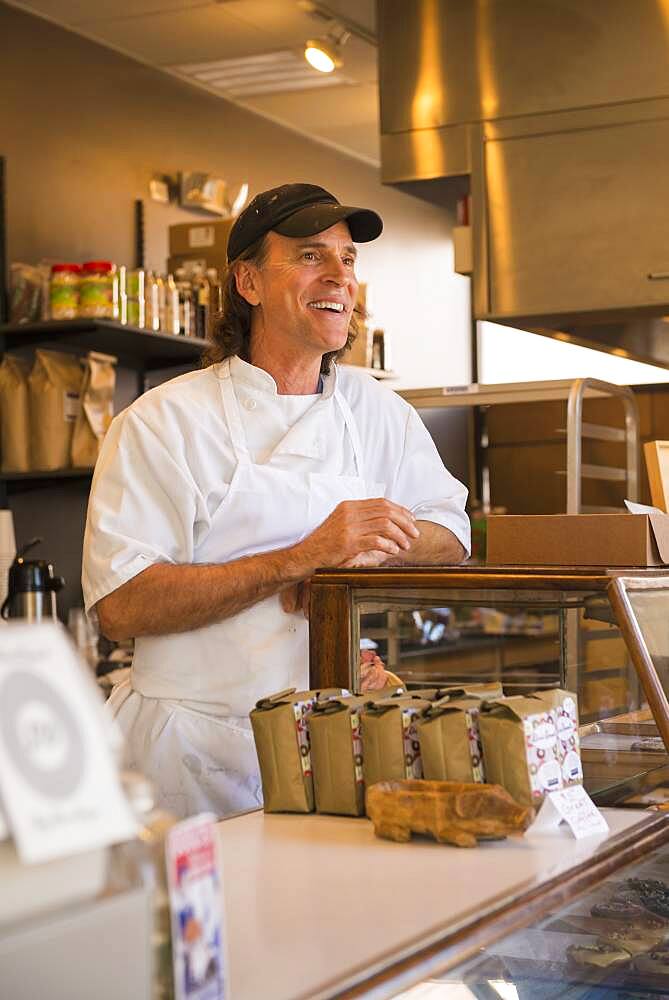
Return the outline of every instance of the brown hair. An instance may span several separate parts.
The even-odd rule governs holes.
[[[222,310],[216,319],[211,343],[202,360],[203,366],[214,364],[233,356],[238,356],[245,361],[249,361],[252,307],[237,291],[234,265],[238,262],[247,261],[262,269],[267,257],[267,242],[265,234],[260,239],[247,248],[230,266],[223,280]],[[367,317],[364,310],[356,306],[351,317],[347,342],[341,349],[324,354],[321,363],[321,374],[328,374],[332,360],[338,359],[350,349],[359,332],[358,323]]]

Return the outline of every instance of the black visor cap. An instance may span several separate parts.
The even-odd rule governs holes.
[[[268,232],[275,231],[282,235],[295,238],[314,236],[341,221],[347,221],[353,242],[368,242],[377,238],[382,232],[383,224],[379,215],[373,210],[341,205],[334,196],[321,187],[305,184],[289,184],[259,194],[240,215],[233,226],[229,236],[227,257],[229,264],[239,257],[245,250]]]

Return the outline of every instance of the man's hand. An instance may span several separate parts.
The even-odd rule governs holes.
[[[311,583],[307,580],[288,587],[280,592],[280,601],[282,609],[287,613],[302,613],[304,617],[308,619],[309,615],[309,607],[311,588]]]
[[[368,565],[378,565],[378,554],[383,552],[383,558],[409,551],[420,534],[412,514],[407,508],[383,498],[341,502],[324,522],[293,549],[300,559],[315,569],[322,567],[338,567],[369,553],[372,560]]]

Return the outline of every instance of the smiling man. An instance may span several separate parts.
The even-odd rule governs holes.
[[[261,804],[260,782],[248,714],[257,699],[287,687],[308,687],[308,624],[302,612],[309,578],[318,567],[394,563],[456,563],[463,559],[470,543],[465,488],[446,471],[423,424],[409,404],[365,375],[337,365],[355,335],[356,245],[379,237],[383,223],[374,211],[341,205],[333,195],[314,185],[290,184],[259,194],[238,218],[230,233],[224,308],[206,368],[174,379],[145,394],[113,421],[97,464],[89,506],[84,552],[83,584],[87,608],[96,608],[103,633],[114,639],[136,639],[131,679],[114,690],[109,704],[127,738],[128,764],[154,779],[160,803],[182,816],[208,808],[219,815]],[[370,686],[384,683],[377,669],[369,674]]]

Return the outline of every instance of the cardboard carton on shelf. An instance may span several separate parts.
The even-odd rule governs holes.
[[[489,517],[487,533],[487,562],[491,565],[590,567],[655,567],[669,564],[669,515],[660,513],[635,514],[621,513],[604,514],[499,515]]]

